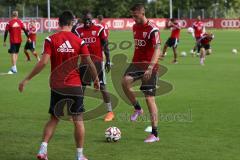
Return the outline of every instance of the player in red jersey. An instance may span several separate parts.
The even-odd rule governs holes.
[[[107,40],[109,36],[109,28],[107,24],[103,22],[103,16],[101,15],[99,15],[97,16],[98,24],[100,24],[104,27],[106,34]]]
[[[130,116],[131,121],[136,121],[138,116],[143,115],[143,110],[138,102],[132,89],[132,84],[137,80],[141,80],[142,84],[140,88],[143,92],[145,96],[147,105],[151,116],[152,133],[146,138],[144,142],[148,143],[160,141],[159,140],[157,128],[158,124],[158,111],[157,106],[155,102],[155,97],[157,77],[158,67],[158,59],[161,53],[160,48],[160,34],[159,30],[156,25],[150,22],[145,16],[145,9],[143,4],[135,4],[131,9],[131,14],[136,24],[133,25],[133,33],[135,44],[135,49],[133,58],[132,62],[126,71],[122,80],[122,86],[125,93],[134,107],[134,113]]]
[[[19,49],[21,45],[22,40],[21,31],[23,30],[26,36],[28,37],[28,35],[27,31],[24,26],[23,22],[19,19],[18,18],[18,11],[13,11],[12,14],[12,18],[7,24],[5,29],[4,38],[4,44],[2,45],[6,46],[6,41],[9,31],[10,37],[10,49],[7,51],[11,54],[11,58],[12,66],[9,72],[7,73],[10,74],[17,73],[17,65],[16,67],[17,62]],[[28,40],[30,41],[29,38]]]
[[[172,20],[171,18],[168,24],[168,27],[170,27],[172,31],[171,34],[171,35],[166,42],[164,46],[163,52],[162,56],[164,57],[168,47],[172,47],[174,55],[174,61],[173,59],[172,63],[176,64],[178,63],[177,58],[177,46],[179,42],[180,32],[181,28],[179,23],[178,23],[176,19],[172,18]]]
[[[76,28],[75,33],[85,41],[88,46],[89,51],[91,55],[91,57],[97,69],[100,82],[101,94],[102,92],[103,99],[106,105],[107,111],[108,111],[104,118],[104,121],[112,121],[114,118],[114,114],[112,110],[112,104],[111,102],[109,93],[107,92],[106,85],[105,68],[107,73],[108,72],[109,72],[111,67],[110,64],[110,55],[108,47],[108,43],[104,27],[102,25],[98,24],[94,24],[92,21],[92,14],[88,11],[86,11],[83,16],[82,21],[83,19],[83,25]],[[86,85],[91,85],[91,79],[88,72],[87,67],[82,66],[80,69],[82,74],[84,74],[84,76],[82,80],[85,86]],[[104,66],[104,61],[103,52],[105,55],[106,61]]]
[[[201,52],[200,51],[200,48],[197,44],[198,40],[201,38],[202,34],[206,33],[205,32],[205,28],[204,24],[201,20],[201,16],[198,16],[196,21],[194,22],[192,27],[194,30],[194,35],[196,40],[196,44],[193,49],[193,53],[195,53],[197,49],[197,53]]]
[[[213,40],[214,36],[212,33],[204,33],[198,41],[198,45],[200,48],[200,64],[202,65],[206,64],[204,63],[206,56],[207,54],[208,56],[211,52],[210,42]]]
[[[82,86],[78,66],[78,62],[81,55],[81,60],[89,66],[92,76],[95,77],[94,86],[98,90],[100,87],[99,81],[96,69],[92,61],[87,47],[84,41],[71,32],[72,24],[74,17],[71,11],[64,11],[59,18],[59,25],[61,29],[60,31],[46,38],[44,43],[43,54],[40,61],[36,65],[31,72],[19,85],[19,91],[22,92],[26,84],[35,76],[42,71],[42,70],[47,64],[50,58],[51,64],[51,74],[50,78],[51,94],[51,98],[49,111],[50,115],[50,119],[47,123],[44,129],[42,142],[37,158],[40,160],[48,160],[47,153],[47,147],[48,143],[53,135],[56,127],[59,121],[59,118],[57,114],[60,109],[62,113],[65,105],[68,107],[68,113],[72,118],[74,125],[75,129],[74,133],[77,149],[77,160],[88,160],[83,156],[84,129],[83,117],[84,108],[83,103]]]
[[[24,48],[24,52],[27,58],[27,61],[30,61],[31,60],[29,55],[28,50],[30,50],[33,55],[34,55],[39,62],[40,59],[35,49],[36,43],[36,35],[37,33],[36,22],[35,20],[31,20],[29,25],[28,27],[29,39],[32,41],[27,41]]]

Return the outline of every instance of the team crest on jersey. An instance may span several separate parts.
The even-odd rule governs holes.
[[[147,34],[147,32],[143,32],[143,38],[146,38]]]
[[[92,35],[95,36],[96,35],[96,31],[92,31]]]

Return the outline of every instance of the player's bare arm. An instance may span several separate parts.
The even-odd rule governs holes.
[[[109,72],[111,68],[110,59],[110,54],[108,46],[108,40],[106,39],[102,39],[101,41],[102,47],[103,45],[104,53],[106,58],[105,69],[107,73]],[[104,30],[103,32],[105,32]]]
[[[36,65],[30,73],[29,75],[24,78],[24,80],[19,83],[19,88],[18,88],[21,93],[23,91],[26,84],[35,76],[40,73],[47,64],[50,58],[51,57],[47,54],[43,54],[41,59]]]
[[[4,40],[3,45],[5,48],[6,44],[6,40],[8,35],[8,31],[6,30],[5,30],[4,35]]]
[[[154,48],[154,53],[152,58],[150,64],[144,74],[144,79],[147,80],[151,78],[152,72],[152,71],[154,67],[158,62],[158,60],[161,54],[161,50],[160,49],[161,47],[159,38],[159,34],[160,33],[156,32],[154,33],[157,38],[156,40],[157,42],[155,46],[154,45],[155,50]]]

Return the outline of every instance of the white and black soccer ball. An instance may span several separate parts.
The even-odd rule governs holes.
[[[187,55],[188,54],[184,51],[183,50],[180,54],[181,57],[186,57]]]
[[[121,133],[120,129],[119,129],[116,127],[112,126],[112,127],[107,128],[105,132],[105,137],[108,143],[109,142],[113,142],[111,141],[115,142],[119,141],[121,138]]]

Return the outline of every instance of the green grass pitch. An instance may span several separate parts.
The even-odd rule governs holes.
[[[230,52],[234,48],[240,50],[239,45],[240,32],[236,30],[213,30],[215,37],[212,44],[213,54],[207,57],[205,66],[199,66],[199,58],[190,56],[189,52],[194,43],[193,38],[183,30],[181,34],[180,44],[178,50],[188,52],[187,57],[179,57],[179,64],[175,65],[171,64],[172,56],[172,52],[169,48],[167,57],[160,63],[167,67],[169,71],[160,78],[172,84],[174,88],[170,93],[156,98],[157,104],[161,115],[159,124],[160,138],[160,142],[152,144],[144,144],[143,141],[148,134],[143,131],[150,123],[145,120],[134,123],[121,117],[132,112],[132,107],[128,105],[120,99],[118,106],[115,111],[117,116],[115,121],[108,123],[103,122],[102,117],[85,122],[86,132],[86,138],[84,150],[84,154],[91,160],[194,160],[240,160],[240,127],[239,123],[240,107],[240,55],[235,55]],[[22,48],[21,50],[18,65],[18,71],[20,72],[15,75],[0,75],[0,160],[34,160],[40,143],[43,128],[48,117],[49,99],[50,95],[48,82],[49,74],[49,66],[39,75],[32,80],[27,86],[24,93],[20,94],[17,89],[18,84],[33,67],[36,61],[32,55],[32,62],[26,62]],[[69,160],[75,158],[75,146],[73,136],[73,125],[69,122],[65,121],[61,121],[52,140],[49,145],[48,152],[50,160]],[[116,143],[105,143],[104,136],[105,129],[110,126],[117,126],[122,132],[122,139]],[[118,44],[124,40],[128,40],[132,41],[132,33],[129,31],[112,31],[110,37],[110,41]],[[7,48],[0,46],[0,73],[7,72],[10,66],[10,58],[8,55]],[[133,53],[133,47],[123,50],[118,47],[110,53],[113,56],[117,54],[124,54],[131,58]],[[42,44],[44,39],[48,34],[38,34],[37,50],[40,54],[42,50]],[[108,74],[108,88],[110,92],[117,96],[116,92],[112,84],[110,74]],[[91,99],[87,99],[85,104],[87,109],[96,107],[97,103]],[[170,34],[169,31],[161,31],[161,39],[165,42]],[[147,109],[143,98],[140,102],[147,114]],[[175,115],[185,115],[186,120],[177,118]]]

